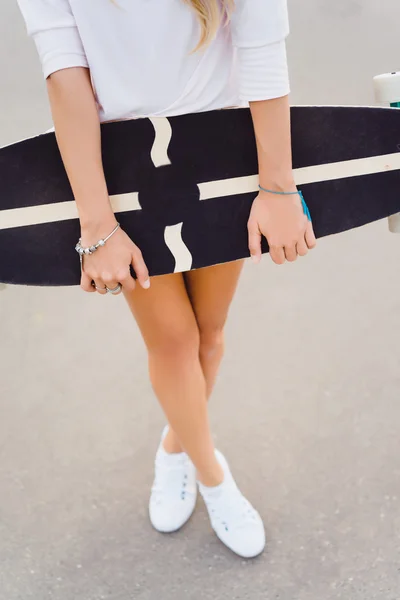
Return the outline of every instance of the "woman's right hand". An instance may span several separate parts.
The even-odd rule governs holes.
[[[97,291],[101,294],[107,294],[107,289],[114,289],[120,284],[126,293],[135,289],[135,281],[131,274],[130,267],[132,266],[136,274],[139,283],[145,290],[150,287],[149,273],[140,250],[120,227],[106,243],[92,254],[83,256],[81,282],[82,289],[87,292]],[[82,228],[81,235],[81,243],[84,248],[90,246],[108,235],[117,224],[115,220],[95,228],[93,227]]]

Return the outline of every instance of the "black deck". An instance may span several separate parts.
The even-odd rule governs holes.
[[[182,237],[193,258],[193,269],[248,256],[246,223],[255,193],[217,198],[199,202],[198,183],[257,174],[257,161],[253,129],[249,111],[241,109],[196,114],[169,118],[173,133],[168,150],[171,165],[156,168],[149,157],[155,135],[153,126],[147,119],[102,125],[104,167],[110,195],[138,192],[142,209],[117,215],[122,226],[141,249],[151,274],[155,275],[174,272],[175,259],[163,241],[166,226],[183,222]],[[49,133],[0,149],[0,282],[36,285],[73,285],[79,283],[79,259],[74,249],[79,233],[79,222],[71,220],[1,230],[1,217],[4,210],[71,201],[73,197],[58,151],[54,134]],[[293,168],[351,160],[400,152],[400,109],[342,107],[292,107]],[[369,223],[400,211],[400,170],[357,177],[345,178],[300,186],[310,209],[317,237],[333,234]],[[266,242],[263,251],[269,251]]]

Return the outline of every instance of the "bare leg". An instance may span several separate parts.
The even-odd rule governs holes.
[[[180,444],[188,454],[196,467],[201,481],[208,486],[218,485],[223,479],[223,472],[215,456],[214,447],[209,425],[206,394],[206,384],[199,357],[200,345],[199,330],[182,274],[174,274],[153,278],[150,290],[143,290],[138,285],[134,293],[124,294],[140,328],[148,350],[150,376],[153,387],[172,429],[175,431]]]
[[[200,335],[199,354],[200,362],[206,384],[206,394],[208,400],[212,391],[224,351],[224,327],[228,313],[243,267],[244,260],[234,262],[189,272],[184,274],[186,286],[196,319]],[[164,446],[167,452],[182,452],[182,447],[179,441],[179,437],[171,427],[164,441]]]
[[[185,281],[200,333],[200,359],[207,387],[207,397],[209,398],[213,389],[224,350],[224,327],[227,319],[229,308],[236,290],[240,275],[245,261],[242,260],[185,273]]]
[[[181,274],[153,278],[151,291],[139,289],[126,296],[141,330],[149,352],[150,373],[153,385],[179,446],[186,451],[197,470],[197,477],[200,481],[199,490],[206,505],[213,529],[221,541],[240,556],[247,558],[258,555],[265,548],[265,530],[260,516],[236,486],[224,455],[215,451],[209,425],[207,410],[207,391],[211,390],[222,353],[222,331],[229,305],[241,267],[237,264],[235,278],[233,266],[229,277],[226,269],[197,273],[196,281],[187,282]],[[156,456],[154,481],[149,506],[150,521],[157,530],[163,532],[177,531],[190,517],[195,507],[197,488],[193,466],[184,455],[169,455],[160,448]],[[209,302],[214,294],[214,303]],[[220,284],[220,294],[216,293]],[[231,292],[228,298],[228,287]]]
[[[224,327],[231,302],[235,293],[244,262],[242,260],[184,273],[186,286],[198,327],[200,340],[199,347],[199,357],[206,385],[206,396],[210,397],[221,361],[224,349]],[[164,442],[165,449],[169,452],[181,452],[182,448],[179,442],[179,437],[171,428]]]

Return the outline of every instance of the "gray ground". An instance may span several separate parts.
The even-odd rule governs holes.
[[[259,268],[248,264],[232,312],[227,334],[228,351],[210,412],[219,447],[227,453],[243,490],[259,507],[267,526],[269,540],[267,552],[255,561],[242,561],[223,548],[211,533],[202,503],[182,533],[168,537],[153,532],[146,518],[153,457],[163,420],[146,378],[146,361],[142,343],[122,299],[86,296],[77,289],[46,290],[9,287],[0,293],[1,324],[0,517],[0,600],[101,600],[209,599],[350,600],[398,600],[400,596],[400,438],[400,283],[399,274],[400,238],[389,234],[384,221],[365,228],[321,241],[315,253],[294,265],[278,267],[266,259]],[[398,35],[399,0],[292,0],[292,34],[289,45],[293,97],[295,103],[372,103],[371,77],[400,67]],[[51,124],[34,48],[27,40],[14,0],[2,0],[0,7],[0,145],[43,131]]]

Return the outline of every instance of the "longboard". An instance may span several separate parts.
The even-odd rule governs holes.
[[[256,145],[249,109],[230,109],[165,118],[131,120],[102,124],[102,145],[104,168],[111,200],[121,226],[140,248],[152,276],[195,269],[248,257],[247,220],[258,185]],[[339,233],[400,212],[400,110],[396,108],[321,106],[296,106],[291,109],[293,157],[296,181],[309,207],[317,237]],[[0,149],[0,282],[19,284],[60,286],[78,284],[80,279],[79,258],[74,248],[79,236],[79,223],[71,189],[57,147],[55,135],[51,132]],[[263,239],[263,252],[268,252],[267,242]]]

